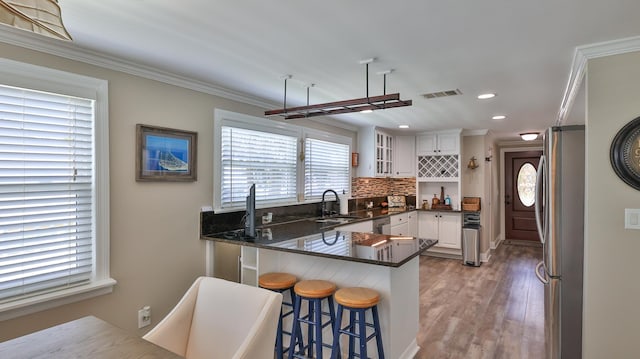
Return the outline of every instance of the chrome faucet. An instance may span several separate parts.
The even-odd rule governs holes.
[[[338,196],[337,192],[331,189],[328,189],[323,192],[322,197],[321,207],[322,217],[324,218],[326,214],[330,214],[326,209],[325,196],[327,193],[328,192],[332,192],[335,196],[336,200],[336,204],[339,205],[340,204],[340,200]]]

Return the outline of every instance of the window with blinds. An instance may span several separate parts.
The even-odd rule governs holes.
[[[256,183],[256,202],[292,202],[296,200],[297,142],[297,138],[290,136],[229,126],[221,126],[221,208],[238,207],[244,207],[250,184]]]
[[[321,198],[323,192],[328,189],[332,189],[340,193],[343,191],[349,191],[350,179],[349,167],[350,153],[349,145],[310,138],[305,139],[305,199],[314,199]]]
[[[95,100],[87,99],[0,85],[0,303],[7,301],[88,283],[93,276],[94,198],[94,146],[93,129]]]

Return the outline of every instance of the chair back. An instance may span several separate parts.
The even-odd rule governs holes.
[[[268,290],[210,277],[200,277],[167,317],[144,338],[190,359],[213,358],[259,359],[273,358],[273,349],[282,299],[282,295]],[[160,334],[162,325],[175,325],[180,328],[169,336]],[[171,318],[174,312],[182,313],[183,319]],[[186,310],[181,305],[191,306],[191,310]],[[187,316],[189,325],[184,326]],[[168,347],[162,344],[171,341]],[[185,337],[186,341],[178,338]]]

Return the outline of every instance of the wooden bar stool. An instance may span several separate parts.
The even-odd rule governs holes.
[[[359,351],[357,354],[359,358],[368,358],[367,353],[367,342],[375,336],[376,339],[378,358],[384,359],[384,354],[381,334],[377,306],[379,299],[379,293],[369,288],[355,287],[343,288],[337,291],[334,296],[338,305],[337,309],[336,324],[334,328],[332,352],[331,359],[339,358],[341,352],[339,338],[341,333],[349,336],[349,359],[354,358],[356,354],[354,350],[354,344],[356,336],[359,340]],[[350,315],[349,324],[341,329],[342,315],[344,309],[350,310]],[[365,319],[366,312],[369,308],[372,311],[373,323],[367,323]],[[373,328],[372,334],[367,337],[366,330],[367,327]],[[358,317],[356,320],[356,313]]]
[[[336,290],[336,285],[332,282],[321,280],[304,280],[295,284],[294,289],[296,296],[294,307],[294,318],[293,333],[291,337],[290,349],[288,358],[290,359],[294,357],[299,358],[313,357],[319,359],[323,358],[322,351],[323,346],[331,348],[331,346],[323,343],[322,338],[322,333],[323,329],[330,324],[333,332],[335,331],[335,314],[333,300],[333,295]],[[308,344],[305,346],[302,342],[302,347],[299,351],[294,353],[294,346],[301,343],[302,339],[298,334],[301,329],[300,323],[307,323],[308,331]],[[303,300],[308,302],[308,312],[305,317],[300,314]],[[326,300],[328,304],[329,312],[322,312],[322,300]],[[328,315],[330,319],[323,323],[322,321],[322,315]],[[315,343],[315,356],[312,355]],[[305,357],[304,349],[308,349]]]
[[[291,332],[283,329],[283,319],[294,313],[293,308],[295,299],[295,295],[293,289],[298,279],[293,275],[288,273],[273,272],[264,274],[259,277],[259,287],[267,289],[283,294],[283,301],[277,329],[275,350],[277,359],[282,359],[285,353],[291,349],[283,347],[283,334],[291,335]],[[286,302],[284,299],[284,294],[288,291],[290,298],[290,302]],[[300,340],[303,334],[299,332]],[[286,310],[285,311],[285,306],[291,308]],[[299,345],[302,351],[302,344]]]

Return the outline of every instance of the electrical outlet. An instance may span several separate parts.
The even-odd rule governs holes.
[[[144,306],[143,308],[138,311],[138,328],[142,328],[147,326],[151,324],[151,310],[150,306]]]

